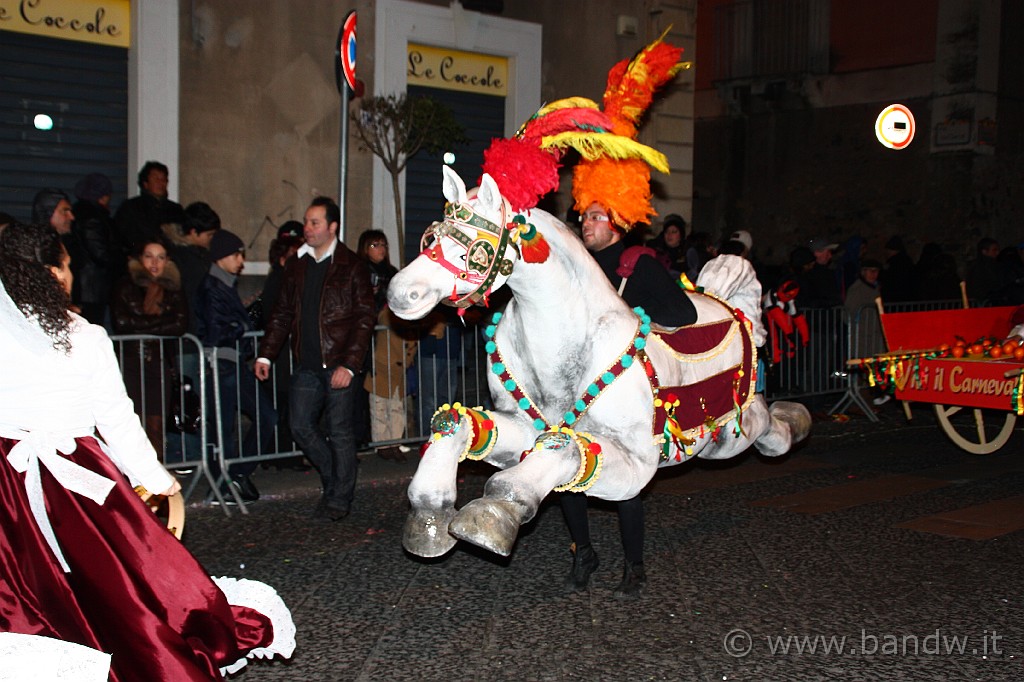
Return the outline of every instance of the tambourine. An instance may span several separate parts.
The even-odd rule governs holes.
[[[184,497],[180,491],[171,496],[156,495],[149,492],[144,486],[140,485],[134,489],[141,499],[165,524],[170,532],[178,539],[182,537],[185,519],[185,510]]]

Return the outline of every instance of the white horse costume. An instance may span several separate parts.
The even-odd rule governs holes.
[[[443,555],[461,539],[505,556],[511,553],[520,526],[534,517],[543,499],[554,490],[571,490],[612,501],[633,498],[647,485],[659,467],[695,457],[727,459],[754,445],[763,455],[781,456],[810,431],[810,417],[803,405],[777,402],[770,407],[752,388],[754,349],[765,338],[760,319],[760,287],[747,260],[728,256],[714,260],[697,283],[719,298],[690,292],[699,320],[676,336],[683,339],[702,330],[709,341],[699,348],[674,348],[651,328],[648,317],[633,310],[621,299],[577,236],[546,211],[532,209],[514,215],[491,176],[484,174],[479,189],[468,193],[459,175],[444,167],[445,220],[428,228],[424,252],[392,279],[387,297],[393,313],[408,320],[422,318],[442,300],[466,299],[508,285],[514,297],[488,330],[489,380],[495,411],[445,405],[433,418],[434,435],[408,488],[411,509],[402,538],[407,551],[426,558]],[[456,465],[466,457],[485,460],[501,469],[486,482],[484,495],[456,511]],[[520,259],[520,251],[538,233],[551,251],[541,263]],[[698,417],[686,421],[684,411]]]

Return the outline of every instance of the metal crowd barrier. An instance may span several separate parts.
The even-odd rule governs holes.
[[[210,500],[217,500],[230,517],[221,487],[232,465],[289,458],[303,454],[292,438],[287,423],[289,382],[293,368],[291,354],[285,349],[272,367],[269,380],[259,384],[277,415],[271,434],[266,433],[259,400],[247,416],[243,392],[251,389],[252,352],[263,332],[249,332],[231,348],[203,348],[196,336],[166,337],[147,335],[123,335],[111,336],[126,385],[143,425],[160,434],[155,438],[165,466],[177,472],[192,474],[183,492],[188,500],[201,480],[209,484]],[[391,355],[391,328],[376,326],[365,371],[382,374],[385,385],[398,384],[405,419],[396,437],[375,440],[371,437],[359,445],[367,449],[396,445],[417,446],[429,437],[431,416],[440,404],[459,401],[472,406],[489,404],[486,380],[486,356],[479,327],[450,327],[443,340],[432,343],[430,352],[415,338],[412,364],[408,366]],[[256,450],[243,453],[241,445],[250,426],[256,431]],[[242,513],[247,513],[245,505],[232,488],[227,488]],[[221,444],[227,440],[239,445],[237,450],[226,452]],[[374,363],[380,345],[384,361]],[[231,402],[235,405],[228,415],[223,407]],[[367,375],[363,372],[353,380],[362,383]],[[225,392],[233,386],[233,396]]]
[[[208,422],[206,365],[202,360],[203,350],[198,338],[189,334],[179,337],[166,337],[136,334],[111,336],[128,394],[135,404],[136,411],[167,468],[183,474],[192,474],[182,491],[186,499],[192,494],[200,481],[204,479],[213,487],[214,481],[205,456],[211,446],[205,426]]]
[[[862,371],[846,368],[846,361],[884,351],[885,347],[876,306],[867,306],[852,314],[841,307],[803,310],[807,319],[810,339],[806,348],[795,342],[792,357],[785,357],[768,370],[765,395],[768,400],[811,398],[841,393],[840,397],[827,414],[837,414],[852,405],[858,406],[869,420],[877,421],[877,417],[862,394],[866,383]],[[961,299],[884,303],[885,312],[910,312],[958,308],[963,306]]]

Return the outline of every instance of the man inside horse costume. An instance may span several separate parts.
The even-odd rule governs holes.
[[[651,204],[649,165],[641,160],[604,157],[582,161],[574,169],[573,194],[582,225],[582,239],[605,275],[630,307],[642,307],[656,326],[671,329],[694,323],[697,318],[696,309],[679,285],[656,259],[653,249],[637,246],[626,248],[622,237],[638,223],[650,223],[650,218],[656,214]],[[648,107],[655,92],[679,71],[682,50],[659,41],[639,53],[634,59],[621,62],[611,71],[603,98],[603,111],[612,120],[614,133],[635,138],[636,126]],[[642,498],[638,495],[618,502],[617,507],[624,558],[623,578],[612,594],[617,598],[636,598],[646,582],[643,554],[645,520]],[[573,566],[565,581],[565,588],[571,592],[586,589],[591,575],[599,566],[598,556],[591,543],[586,494],[565,492],[559,498],[572,541]]]
[[[494,409],[442,404],[431,420],[432,436],[408,489],[411,510],[403,531],[403,544],[410,553],[429,558],[446,554],[461,539],[507,557],[512,551],[521,525],[530,521],[550,492],[572,493],[566,515],[577,549],[567,587],[582,590],[597,567],[596,554],[580,551],[588,544],[585,495],[620,503],[626,564],[618,596],[633,597],[643,588],[643,511],[638,497],[658,469],[697,457],[720,459],[735,456],[752,445],[767,456],[783,455],[810,431],[810,415],[801,404],[778,402],[770,406],[754,390],[756,349],[765,340],[760,315],[760,286],[748,261],[732,255],[713,260],[682,296],[677,286],[675,311],[656,321],[668,327],[695,321],[676,332],[652,327],[652,316],[640,306],[631,308],[634,287],[646,280],[647,256],[617,259],[615,281],[625,280],[622,297],[577,236],[551,214],[536,208],[539,198],[558,188],[561,157],[569,147],[581,153],[574,177],[575,205],[594,222],[626,228],[651,217],[649,167],[668,172],[665,156],[635,141],[636,126],[658,86],[676,73],[680,52],[659,40],[610,72],[604,112],[592,101],[574,97],[544,106],[511,139],[495,140],[484,154],[484,174],[472,191],[452,169],[443,167],[444,216],[425,230],[421,255],[394,277],[388,291],[389,307],[402,319],[420,319],[441,302],[461,309],[476,304],[487,306],[491,292],[508,285],[513,297],[484,330]],[[501,469],[486,482],[483,496],[456,509],[458,463],[468,458],[486,461]],[[585,227],[589,243],[615,241],[591,224]],[[667,295],[650,297],[652,306],[672,299]]]

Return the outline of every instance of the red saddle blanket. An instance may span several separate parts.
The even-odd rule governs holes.
[[[696,430],[698,436],[702,427],[714,431],[722,419],[738,408],[743,410],[753,397],[755,382],[755,355],[751,333],[741,312],[724,306],[732,315],[724,320],[707,324],[696,323],[669,333],[657,333],[659,338],[678,353],[697,356],[713,351],[726,339],[734,324],[739,326],[737,337],[732,343],[742,343],[742,358],[739,363],[725,368],[692,384],[680,386],[654,386],[656,397],[661,398],[662,404],[655,409],[653,431],[656,436],[665,432],[666,419],[673,418],[681,431]],[[700,357],[694,357],[693,362],[701,362]],[[678,398],[678,405],[673,406],[674,398]]]

